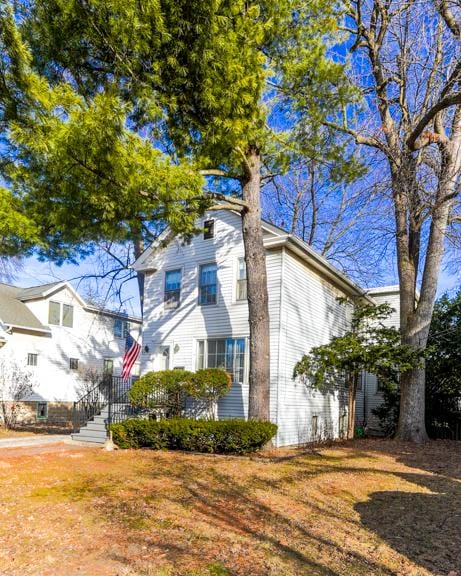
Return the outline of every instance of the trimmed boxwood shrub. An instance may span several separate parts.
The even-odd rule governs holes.
[[[262,421],[233,419],[216,421],[187,419],[164,419],[159,421],[144,419],[129,419],[111,426],[114,441],[120,448],[138,448],[165,449],[227,454],[244,454],[256,451],[261,448],[276,434],[277,426],[273,423]]]
[[[184,408],[186,389],[193,375],[190,371],[175,369],[147,373],[136,381],[132,386],[128,393],[128,397],[132,407],[148,410],[158,407],[160,405],[166,408],[169,414],[174,417],[182,414]]]

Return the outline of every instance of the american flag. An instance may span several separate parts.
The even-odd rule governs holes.
[[[137,343],[135,339],[128,333],[126,340],[124,358],[123,356],[122,377],[122,381],[124,382],[128,381],[131,373],[132,368],[138,357],[141,349],[141,345]]]

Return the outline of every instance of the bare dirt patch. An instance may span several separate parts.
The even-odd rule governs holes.
[[[124,451],[112,452],[64,445],[5,450],[0,455],[0,485],[2,496],[0,511],[0,576],[16,575],[177,576],[207,576],[388,575],[423,576],[461,571],[461,443],[437,442],[421,447],[382,441],[359,441],[312,451],[274,451],[259,457],[244,458],[147,451]]]

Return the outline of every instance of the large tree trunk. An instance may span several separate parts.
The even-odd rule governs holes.
[[[133,244],[135,260],[139,258],[143,252],[145,248],[144,241],[140,233],[133,235]],[[145,276],[143,272],[137,271],[137,279],[139,294],[140,303],[141,317],[143,316],[144,292],[144,288]]]
[[[245,168],[245,178],[243,182],[243,199],[248,206],[242,213],[242,226],[247,272],[247,290],[249,314],[250,344],[249,399],[248,418],[253,419],[270,420],[270,336],[266,262],[261,219],[260,193],[261,189],[261,160],[259,150],[253,147],[247,152],[247,164]]]

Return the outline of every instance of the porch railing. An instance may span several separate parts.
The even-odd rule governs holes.
[[[73,410],[73,428],[74,432],[78,432],[89,421],[99,414],[107,407],[108,411],[108,416],[106,424],[126,418],[121,414],[123,405],[129,407],[128,392],[137,377],[135,375],[126,381],[122,380],[121,376],[105,375],[91,390],[74,403]],[[117,415],[117,420],[113,420],[116,413]]]

